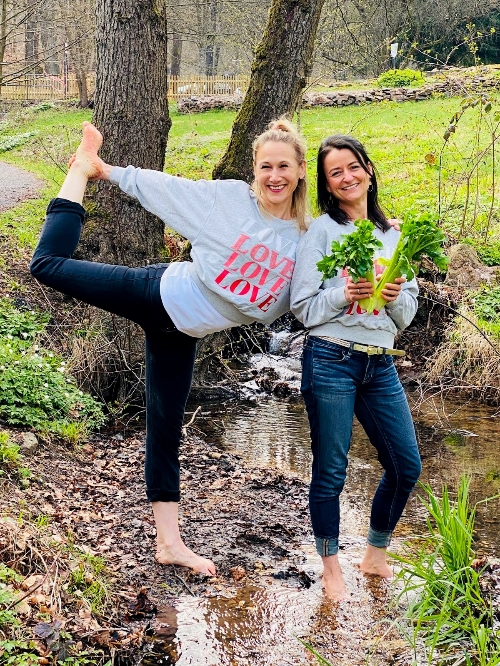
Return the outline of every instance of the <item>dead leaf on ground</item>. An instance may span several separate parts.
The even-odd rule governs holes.
[[[232,568],[229,570],[234,581],[238,581],[246,577],[246,570],[241,566],[237,566]]]
[[[145,588],[142,588],[137,595],[137,598],[128,604],[128,614],[130,618],[134,617],[139,617],[143,616],[147,614],[152,614],[156,613],[157,609],[155,605],[150,601],[147,595]]]

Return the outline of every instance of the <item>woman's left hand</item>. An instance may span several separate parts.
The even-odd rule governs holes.
[[[402,220],[393,218],[395,219],[388,219],[387,221],[389,225],[397,231],[400,231],[400,224],[402,224]]]
[[[396,300],[399,295],[401,291],[401,285],[406,281],[406,277],[395,278],[395,283],[386,283],[385,287],[381,292],[381,296],[388,302],[392,302]]]

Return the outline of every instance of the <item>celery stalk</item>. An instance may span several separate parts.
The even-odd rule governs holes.
[[[442,246],[446,239],[442,231],[432,219],[430,214],[426,213],[418,216],[408,216],[403,223],[400,238],[390,261],[380,259],[380,263],[386,263],[386,267],[375,286],[372,297],[360,300],[359,305],[370,314],[374,311],[379,311],[387,304],[381,293],[387,283],[394,283],[396,278],[403,276],[409,281],[418,273],[419,266],[417,262],[425,255],[441,270],[445,270],[449,261],[444,252]]]

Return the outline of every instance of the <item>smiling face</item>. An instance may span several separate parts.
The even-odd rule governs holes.
[[[367,194],[371,179],[372,169],[370,164],[366,165],[370,173],[365,170],[356,155],[349,148],[332,148],[325,157],[323,164],[326,180],[326,188],[338,201],[341,208],[347,211],[347,209],[367,207]]]
[[[254,168],[255,181],[258,187],[260,203],[265,207],[267,211],[276,217],[289,220],[292,216],[292,205],[293,195],[300,179],[305,177],[305,162],[299,163],[294,146],[282,141],[267,141],[258,147],[255,157]]]

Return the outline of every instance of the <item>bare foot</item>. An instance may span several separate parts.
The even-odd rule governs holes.
[[[386,548],[377,548],[368,544],[363,560],[360,565],[360,569],[364,574],[377,576],[389,579],[394,577],[394,573],[391,567],[387,564],[386,557]]]
[[[325,557],[322,557],[324,567],[323,578],[323,586],[325,594],[328,598],[334,601],[339,602],[350,598],[350,594],[345,584],[337,554]]]
[[[103,174],[105,164],[98,155],[98,151],[102,144],[103,139],[102,135],[96,127],[87,121],[84,121],[82,139],[75,154],[70,157],[69,164],[71,168],[76,162],[80,168],[84,170],[89,179],[99,179]]]
[[[96,127],[88,121],[84,121],[82,125],[83,133],[82,140],[80,146],[83,152],[97,155],[103,141],[102,135]]]
[[[188,548],[181,540],[180,542],[174,545],[158,545],[155,558],[160,564],[173,564],[187,567],[192,569],[197,572],[213,576],[216,574],[216,568],[214,563],[209,559],[201,557]]]

